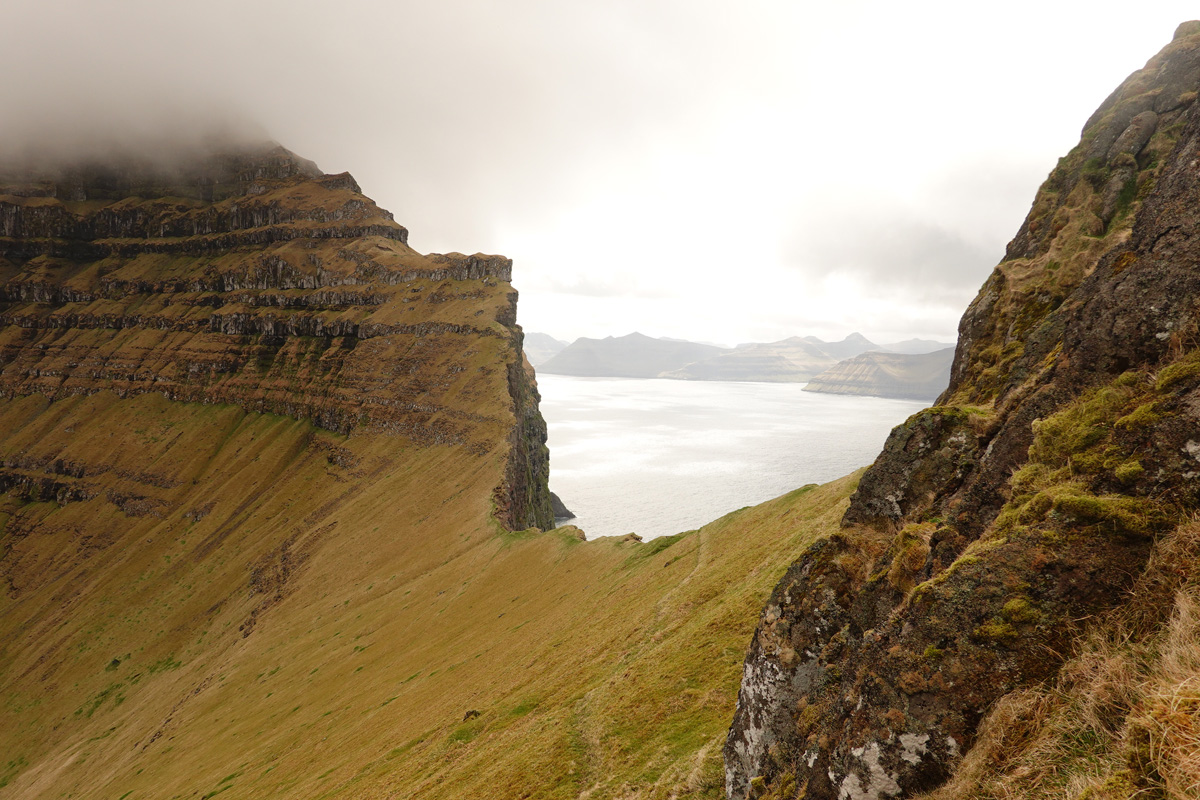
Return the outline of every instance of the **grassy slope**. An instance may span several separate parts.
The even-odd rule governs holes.
[[[124,400],[102,394],[47,403],[36,396],[8,402],[0,414],[0,456],[51,454],[109,468],[91,479],[107,486],[106,495],[70,504],[4,499],[0,511],[0,564],[14,589],[0,601],[0,797],[431,797],[722,796],[720,745],[733,710],[746,641],[777,573],[814,538],[836,527],[855,476],[735,513],[689,535],[649,543],[579,542],[566,533],[503,534],[489,516],[498,458],[453,447],[419,447],[363,430],[342,438],[294,420],[216,405],[184,405],[150,395]]]

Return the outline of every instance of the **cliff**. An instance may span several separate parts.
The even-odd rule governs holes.
[[[947,348],[933,353],[913,354],[867,352],[845,360],[813,377],[803,390],[824,393],[876,396],[907,399],[933,401],[947,388],[954,349]]]
[[[765,605],[746,660],[736,714],[724,749],[729,797],[875,798],[912,796],[945,785],[944,797],[1068,796],[1063,776],[1071,776],[1078,797],[1167,796],[1190,773],[1175,744],[1185,722],[1169,722],[1182,697],[1139,689],[1172,672],[1159,643],[1187,627],[1197,575],[1189,521],[1200,503],[1200,305],[1199,183],[1195,167],[1200,128],[1194,101],[1200,88],[1200,23],[1185,23],[1168,46],[1122,84],[1085,124],[1081,141],[1051,172],[1007,252],[963,317],[949,387],[936,405],[895,429],[851,499],[838,533],[818,542],[789,568]],[[1146,659],[1115,686],[1123,699],[1083,698],[1081,675],[1115,675],[1101,660],[1121,653],[1117,640]],[[1015,708],[1040,716],[1018,724],[1020,740],[1004,738]],[[1066,724],[1089,741],[1081,754],[1068,749]]]
[[[411,442],[462,447],[483,454],[505,442],[506,479],[495,488],[502,518],[508,527],[550,526],[544,425],[538,416],[536,391],[524,377],[509,260],[498,256],[421,255],[406,245],[407,231],[365,196],[350,175],[323,175],[310,163],[278,147],[204,158],[172,168],[141,163],[63,168],[47,177],[10,171],[0,179],[0,395],[9,401],[38,396],[50,403],[107,391],[124,400],[149,392],[179,403],[230,404],[247,411],[292,417],[344,435],[360,429],[403,437]],[[94,470],[81,464],[82,477],[69,478],[67,494],[91,497],[98,492],[86,476]],[[39,468],[6,467],[4,480],[34,481]],[[507,396],[507,409],[471,401],[482,396]]]
[[[360,193],[349,175],[328,176],[281,149],[164,166],[128,163],[3,176],[0,279],[0,797],[253,797],[611,797],[714,796],[723,790],[722,743],[733,705],[742,650],[778,559],[797,556],[837,520],[852,481],[804,489],[691,532],[648,542],[582,539],[577,529],[551,529],[542,502],[547,462],[534,373],[523,360],[507,258],[417,254],[407,246],[404,230]]]
[[[129,164],[4,177],[0,250],[0,788],[2,797],[151,798],[192,797],[658,797],[685,792],[713,798],[723,786],[720,746],[733,705],[742,648],[780,552],[798,556],[819,530],[835,524],[852,481],[804,489],[688,533],[652,541],[584,541],[576,528],[549,530],[545,440],[534,374],[523,358],[507,258],[417,254],[405,244],[405,231],[359,192],[350,176],[326,176],[283,150],[215,159],[171,170]]]

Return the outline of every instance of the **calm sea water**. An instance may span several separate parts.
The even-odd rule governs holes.
[[[808,483],[822,483],[844,475],[875,460],[891,428],[926,405],[920,402],[802,392],[802,384],[739,383],[570,377],[546,374],[538,376],[542,412],[548,424],[551,465],[551,488],[578,517],[573,521],[591,538],[636,532],[646,539],[693,529],[741,507],[760,503]]]

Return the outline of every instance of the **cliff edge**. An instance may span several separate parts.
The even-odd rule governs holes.
[[[1081,142],[1050,172],[1019,232],[963,318],[949,386],[936,405],[895,429],[850,501],[839,533],[817,543],[785,573],[763,611],[744,666],[737,711],[725,747],[727,796],[876,799],[911,796],[941,787],[971,757],[985,719],[1014,694],[1054,680],[1100,622],[1137,611],[1136,636],[1153,638],[1172,613],[1172,593],[1191,572],[1188,562],[1164,571],[1164,553],[1175,546],[1200,502],[1200,278],[1200,178],[1200,123],[1195,102],[1200,86],[1200,22],[1181,25],[1173,41],[1108,97],[1084,127]],[[1157,781],[1135,752],[1121,774],[1133,793]],[[1128,706],[1109,721],[1114,731],[1133,722]]]
[[[366,197],[349,174],[323,175],[315,165],[274,144],[228,152],[187,156],[170,165],[127,158],[48,169],[0,168],[0,395],[8,402],[35,396],[49,403],[104,392],[125,400],[150,392],[179,403],[230,404],[249,412],[283,415],[344,435],[360,430],[401,437],[416,444],[458,446],[481,455],[496,450],[507,466],[494,494],[499,517],[508,528],[553,527],[547,486],[548,458],[535,385],[524,368],[509,259],[497,256],[421,255],[407,245],[407,231]],[[12,453],[0,469],[0,486],[42,486],[62,499],[97,495],[84,463],[70,476],[52,468],[57,459]],[[483,400],[508,397],[507,409]]]

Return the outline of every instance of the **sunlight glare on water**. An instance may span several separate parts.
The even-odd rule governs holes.
[[[544,374],[538,376],[542,412],[548,424],[551,459],[551,488],[577,516],[573,521],[591,538],[636,532],[646,539],[693,529],[741,507],[771,499],[807,483],[822,483],[842,476],[875,460],[891,428],[927,405],[920,402],[802,392],[802,384],[740,383],[574,377]]]

